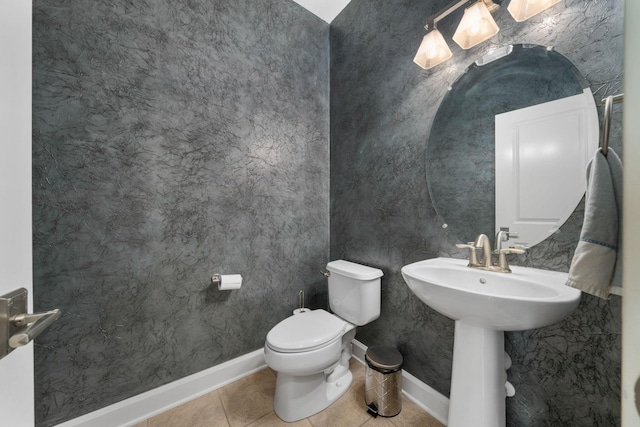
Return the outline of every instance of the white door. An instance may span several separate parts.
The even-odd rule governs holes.
[[[595,153],[598,143],[598,118],[593,95],[588,88],[581,94],[501,114],[495,115],[495,175],[496,231],[503,227],[508,227],[510,231],[518,233],[518,237],[510,239],[511,243],[529,246],[537,244],[556,231],[573,212],[584,194],[586,183],[585,169],[589,160]]]
[[[31,1],[19,0],[0,0],[0,296],[20,287],[28,288],[29,296],[29,308],[32,313],[31,171],[31,32],[32,28]],[[0,361],[0,425],[17,427],[34,426],[33,343],[15,350]]]

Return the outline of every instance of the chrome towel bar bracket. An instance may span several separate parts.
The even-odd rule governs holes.
[[[610,129],[610,125],[613,107],[613,104],[623,102],[624,98],[624,94],[620,94],[613,96],[609,96],[601,101],[605,104],[604,111],[603,122],[602,135],[600,145],[600,149],[606,157],[608,150]]]
[[[57,309],[41,313],[31,314],[27,313],[28,300],[28,290],[21,288],[7,294],[0,296],[0,359],[7,355],[16,348],[26,345],[35,338],[60,317],[60,310]]]

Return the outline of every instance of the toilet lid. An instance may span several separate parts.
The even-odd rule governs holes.
[[[296,352],[307,351],[322,347],[337,338],[341,337],[345,330],[347,325],[344,321],[333,315],[323,310],[314,310],[309,312],[291,316],[285,319],[272,328],[268,334],[266,340],[268,345],[274,350],[282,352]]]

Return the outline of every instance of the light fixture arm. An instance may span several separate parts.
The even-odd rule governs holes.
[[[446,7],[434,15],[428,20],[426,26],[425,24],[425,28],[428,32],[429,28],[429,23],[431,23],[433,28],[437,28],[436,24],[441,20],[461,7],[465,4],[469,2],[469,0],[459,0],[459,1]]]

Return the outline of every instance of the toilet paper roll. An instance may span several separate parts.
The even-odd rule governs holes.
[[[220,281],[218,285],[218,290],[231,290],[240,289],[242,284],[242,278],[240,274],[232,274],[228,275],[220,275]]]

